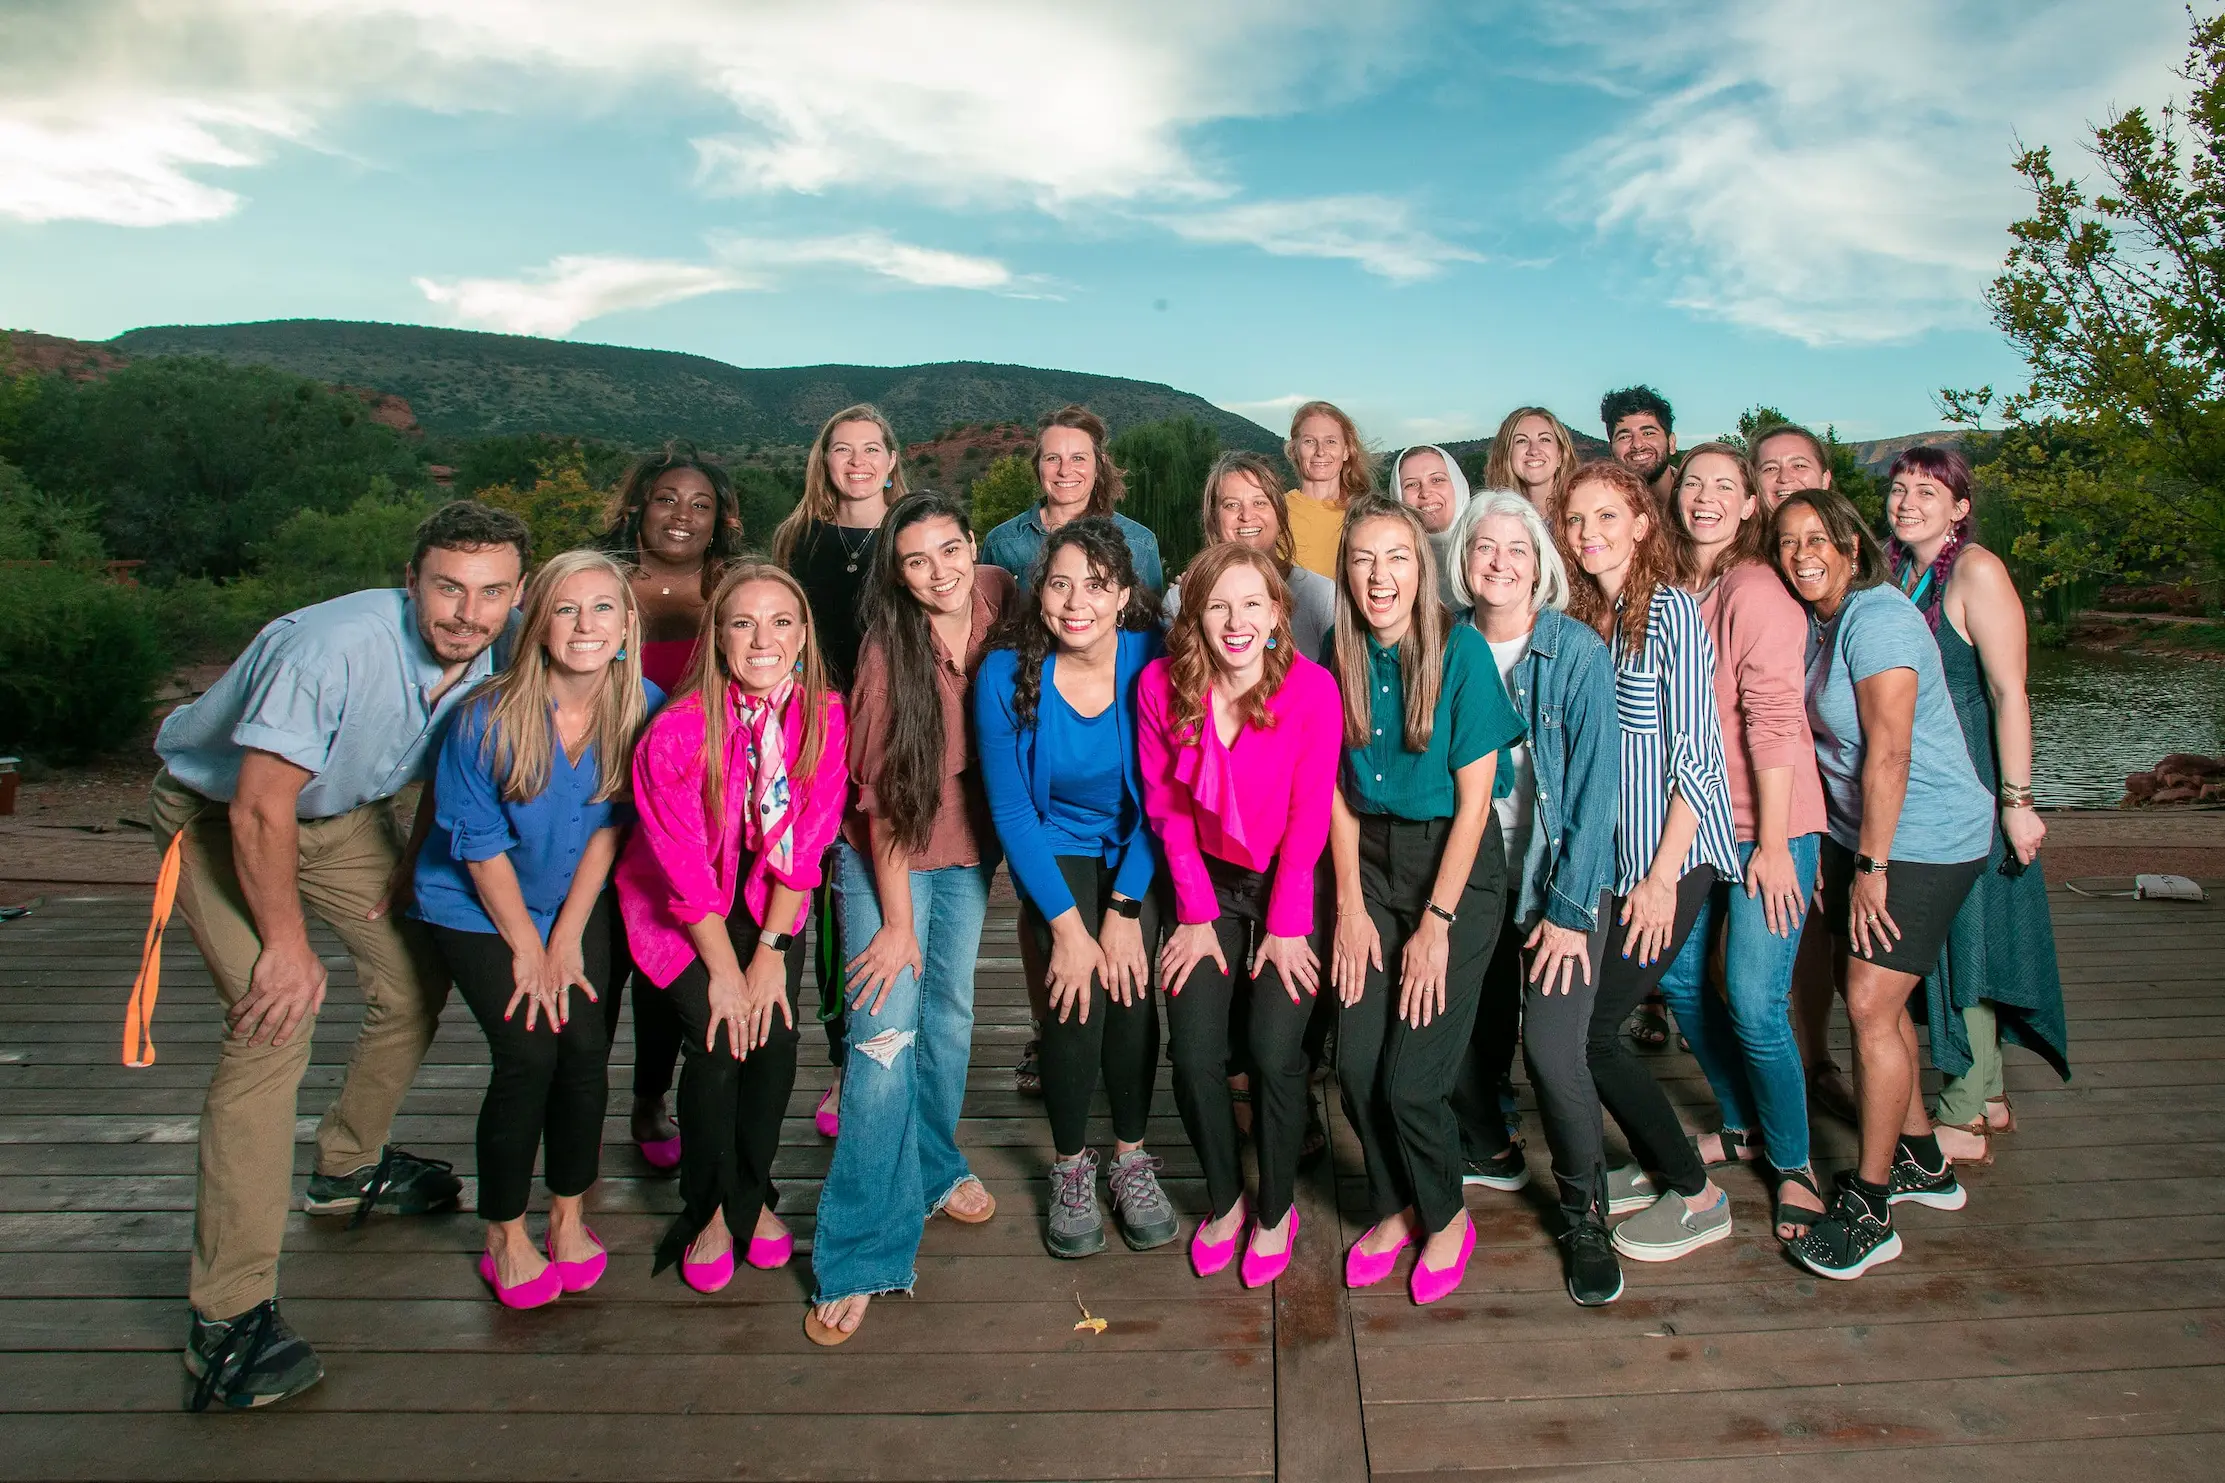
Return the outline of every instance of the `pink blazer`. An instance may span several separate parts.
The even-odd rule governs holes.
[[[794,796],[792,869],[776,873],[765,853],[745,857],[740,837],[750,782],[734,690],[729,689],[731,710],[725,757],[724,812],[714,837],[705,809],[700,754],[704,731],[701,693],[687,695],[656,714],[636,748],[633,766],[634,803],[639,817],[613,875],[634,961],[655,984],[668,987],[698,956],[685,928],[709,916],[727,914],[738,895],[754,921],[763,924],[774,882],[807,892],[821,883],[821,858],[835,836],[847,804],[846,715],[840,695],[826,695],[822,752],[812,775],[789,777]],[[802,706],[791,704],[783,723],[789,756],[801,745]],[[799,931],[809,910],[806,902],[793,921],[776,930]]]

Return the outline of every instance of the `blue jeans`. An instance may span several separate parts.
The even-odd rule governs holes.
[[[818,1206],[812,1261],[820,1301],[913,1289],[915,1257],[925,1221],[972,1172],[955,1142],[970,1057],[975,972],[992,870],[979,864],[910,873],[913,920],[926,973],[900,972],[877,1013],[852,1006],[848,1023],[840,1134]],[[883,919],[870,861],[845,841],[836,847],[835,880],[844,949],[854,957],[881,927]]]
[[[1790,1021],[1789,990],[1800,938],[1798,924],[1788,938],[1771,933],[1760,897],[1748,897],[1742,880],[1718,882],[1676,959],[1658,985],[1716,1096],[1725,1128],[1762,1132],[1770,1165],[1779,1170],[1804,1167],[1810,1159],[1805,1077]],[[1810,883],[1816,878],[1820,836],[1809,833],[1787,841],[1798,879]],[[1704,989],[1704,978],[1717,924],[1726,921],[1724,962],[1728,997]],[[1757,846],[1742,842],[1738,847],[1742,871]]]

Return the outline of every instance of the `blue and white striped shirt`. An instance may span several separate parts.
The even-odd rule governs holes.
[[[1661,840],[1671,796],[1681,796],[1698,817],[1698,830],[1679,871],[1680,877],[1704,862],[1734,881],[1740,873],[1721,731],[1713,693],[1715,650],[1693,596],[1678,588],[1662,584],[1652,594],[1642,650],[1627,653],[1618,628],[1614,643],[1616,699],[1620,725],[1616,895],[1627,895],[1647,874]]]

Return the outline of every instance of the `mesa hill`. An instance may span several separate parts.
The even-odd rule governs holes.
[[[465,437],[545,432],[647,447],[674,436],[725,450],[747,444],[791,446],[809,443],[828,414],[860,401],[878,404],[906,442],[927,439],[956,424],[1033,423],[1042,412],[1072,402],[1091,406],[1118,431],[1138,423],[1188,415],[1213,428],[1225,446],[1279,450],[1280,438],[1253,422],[1169,386],[1112,376],[973,362],[887,367],[844,365],[750,369],[691,354],[417,326],[322,320],[284,320],[230,325],[145,327],[119,335],[107,345],[129,356],[204,355],[236,364],[261,364],[332,383],[375,388],[404,398],[427,433]]]

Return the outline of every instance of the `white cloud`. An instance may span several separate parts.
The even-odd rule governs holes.
[[[787,241],[741,238],[722,238],[717,245],[721,258],[740,264],[768,267],[848,266],[917,287],[987,290],[1005,290],[1019,282],[1007,266],[997,260],[902,243],[878,231],[845,236]]]
[[[446,282],[420,277],[413,281],[428,300],[451,310],[462,322],[518,335],[562,336],[584,321],[622,310],[652,308],[709,293],[762,286],[741,273],[723,267],[612,256],[575,255],[559,257],[528,279],[469,278]]]
[[[1382,196],[1350,195],[1307,199],[1251,202],[1188,213],[1160,215],[1154,219],[1188,241],[1248,245],[1272,255],[1351,260],[1367,271],[1403,284],[1437,276],[1451,262],[1482,262],[1481,254],[1446,241],[1412,222],[1409,204]]]
[[[1571,43],[1602,54],[1607,75],[1640,84],[1653,101],[1567,163],[1564,210],[1609,236],[1633,238],[1649,248],[1669,299],[1699,313],[1816,344],[1894,342],[1933,328],[1983,324],[1981,294],[2008,246],[2005,226],[2028,205],[2009,167],[2018,138],[2052,144],[2075,172],[2088,163],[2075,146],[2112,105],[2157,104],[2185,45],[2185,16],[2173,6],[2126,7],[2118,0],[1978,0],[1874,0],[1858,6],[1807,0],[1718,0],[1704,8],[1668,0],[1567,0],[1552,13]]]
[[[239,204],[237,194],[187,173],[195,167],[236,168],[258,163],[263,141],[296,133],[299,122],[275,110],[153,98],[86,115],[63,109],[0,109],[0,215],[31,223],[80,219],[131,228],[203,221],[227,216]]]
[[[1307,401],[1316,399],[1314,394],[1291,393],[1271,398],[1251,401],[1230,401],[1218,403],[1223,409],[1259,422],[1264,426],[1274,427],[1285,424],[1298,407]]]

